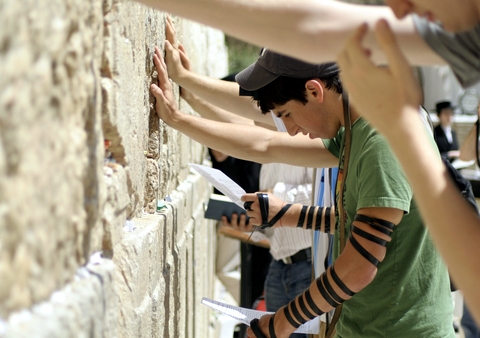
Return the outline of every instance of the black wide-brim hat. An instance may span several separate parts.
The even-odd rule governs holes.
[[[455,109],[456,107],[452,105],[450,101],[441,101],[436,103],[436,110],[437,114],[441,114],[439,113],[444,109]]]

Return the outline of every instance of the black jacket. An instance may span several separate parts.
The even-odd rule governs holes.
[[[452,143],[449,143],[444,131],[441,126],[442,125],[439,125],[434,128],[434,138],[440,153],[442,157],[452,160],[453,159],[448,158],[447,153],[452,150],[458,150],[459,148],[458,140],[456,132],[455,132],[452,127]]]

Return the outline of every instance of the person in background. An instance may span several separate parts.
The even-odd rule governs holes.
[[[452,106],[450,101],[442,101],[436,103],[436,111],[439,119],[439,123],[434,129],[434,138],[440,152],[441,156],[445,158],[451,162],[459,157],[460,153],[458,140],[456,132],[452,127],[453,117],[453,109],[456,108]]]

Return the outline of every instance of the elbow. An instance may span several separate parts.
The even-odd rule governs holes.
[[[359,292],[369,285],[374,279],[377,273],[377,268],[372,265],[371,267],[365,268],[353,273],[352,274],[347,282],[350,286],[351,290],[357,293]]]

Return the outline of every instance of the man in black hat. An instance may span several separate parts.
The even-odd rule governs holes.
[[[453,111],[454,107],[452,106],[450,101],[441,101],[436,104],[436,111],[439,119],[439,123],[434,129],[434,138],[442,157],[446,158],[451,162],[455,159],[459,157],[460,153],[457,135],[455,131],[452,127]]]
[[[157,100],[156,107],[157,113],[166,123],[207,146],[214,146],[219,150],[234,155],[238,148],[248,149],[259,162],[286,162],[290,164],[319,167],[341,167],[337,186],[337,209],[284,203],[270,194],[248,194],[243,197],[250,221],[263,227],[289,226],[335,233],[334,250],[335,262],[302,294],[272,315],[267,315],[251,323],[250,337],[287,337],[304,323],[343,304],[343,309],[336,328],[340,337],[454,337],[452,325],[452,304],[447,270],[428,235],[412,196],[412,191],[397,161],[386,142],[349,104],[339,79],[339,71],[335,64],[311,65],[264,49],[256,63],[236,76],[243,94],[252,95],[264,113],[271,111],[282,119],[291,137],[290,141],[264,129],[260,131],[253,126],[229,126],[182,113],[177,108],[163,62],[158,55],[154,58],[159,74],[159,85],[152,84],[151,89]],[[344,167],[344,151],[345,127],[349,129],[348,116],[351,120],[351,146],[348,164]],[[336,216],[340,213],[345,219],[345,231],[341,232],[337,227]],[[299,141],[299,132],[312,138],[311,144]],[[345,236],[343,252],[341,240]]]

